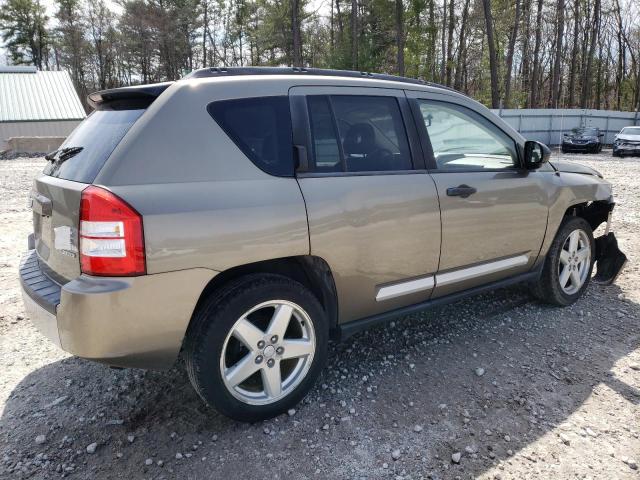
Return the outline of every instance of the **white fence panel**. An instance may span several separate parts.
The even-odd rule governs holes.
[[[585,127],[598,127],[605,135],[604,144],[612,144],[615,136],[623,127],[640,125],[640,114],[636,112],[626,112],[586,109],[501,109],[503,110],[491,110],[528,139],[540,141],[548,145],[560,145],[563,133],[569,133],[572,128]]]

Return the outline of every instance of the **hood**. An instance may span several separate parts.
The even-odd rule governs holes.
[[[582,134],[566,134],[565,133],[564,138],[574,140],[597,140],[598,136],[594,135]]]
[[[572,162],[562,161],[554,161],[556,160],[548,162],[559,172],[571,173],[584,174],[597,176],[603,178],[602,174],[596,170],[590,167],[580,164]]]
[[[640,135],[624,134],[618,134],[614,139],[619,140],[640,141]]]

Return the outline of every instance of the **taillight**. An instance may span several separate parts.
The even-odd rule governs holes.
[[[91,186],[82,191],[80,210],[80,260],[82,272],[90,275],[103,276],[131,276],[142,275],[146,273],[144,240],[142,219],[141,215],[125,202],[114,194],[100,187]]]

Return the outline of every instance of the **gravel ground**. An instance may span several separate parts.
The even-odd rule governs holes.
[[[581,301],[566,309],[551,308],[532,301],[524,287],[505,289],[395,321],[332,347],[329,362],[318,385],[296,411],[253,426],[230,421],[203,405],[191,388],[181,367],[165,372],[115,370],[70,356],[50,345],[24,317],[16,271],[32,221],[25,202],[32,177],[44,166],[41,159],[0,160],[0,478],[134,478],[357,479],[484,478],[489,479],[640,478],[640,269],[640,159],[613,159],[607,151],[599,155],[565,155],[566,159],[579,161],[599,169],[612,183],[619,204],[613,219],[619,242],[631,261],[615,286],[591,286]]]

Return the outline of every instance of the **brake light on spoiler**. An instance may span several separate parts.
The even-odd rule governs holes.
[[[131,276],[144,275],[146,271],[145,251],[142,218],[140,214],[123,200],[108,190],[91,185],[82,192],[80,208],[80,250],[81,271],[86,274],[98,276]]]

